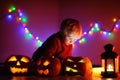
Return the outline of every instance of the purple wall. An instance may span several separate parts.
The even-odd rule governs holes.
[[[7,14],[8,13],[7,11],[10,6],[13,5],[17,8],[21,8],[19,9],[23,10],[24,15],[28,18],[27,27],[32,34],[39,37],[41,41],[43,41],[54,32],[58,31],[59,28],[58,23],[58,2],[57,0],[53,0],[53,2],[52,2],[49,0],[27,0],[23,1],[19,0],[2,0],[0,3],[0,8],[3,8],[1,9],[0,10],[0,17]],[[35,45],[35,40],[33,39],[27,40],[25,36],[25,33],[22,26],[20,26],[20,23],[15,20],[8,21],[5,17],[4,18],[0,18],[0,51],[0,62],[4,62],[7,57],[12,54],[21,54],[26,55],[30,57],[32,57],[33,52],[39,47]]]
[[[63,0],[60,3],[60,18],[61,20],[65,18],[70,17],[75,18],[79,20],[83,27],[83,32],[84,32],[90,29],[90,23],[92,23],[96,22],[96,21],[100,23],[101,27],[102,28],[109,31],[110,30],[111,30],[114,25],[113,20],[113,18],[119,18],[120,14],[120,9],[119,11],[120,5],[119,6],[120,1],[118,0],[113,0],[109,1],[105,0],[73,0],[67,0],[63,1]],[[86,56],[90,58],[93,64],[100,64],[100,55],[103,51],[104,52],[103,46],[108,43],[111,43],[116,47],[115,50],[118,53],[120,53],[120,45],[119,47],[120,41],[119,35],[120,33],[120,27],[118,31],[119,32],[115,32],[112,38],[109,38],[104,36],[97,32],[93,33],[92,35],[88,35],[85,37],[87,41],[83,44],[76,43],[74,48],[73,51],[73,55],[76,56]]]
[[[104,29],[109,30],[113,27],[114,24],[112,20],[113,20],[114,17],[117,18],[120,16],[120,12],[119,8],[120,8],[119,2],[120,2],[119,0],[112,0],[108,2],[105,0],[90,0],[86,1],[82,0],[37,0],[27,0],[23,1],[19,0],[1,0],[0,3],[0,57],[0,62],[4,62],[7,57],[12,54],[22,54],[31,57],[33,53],[37,48],[37,47],[34,42],[34,39],[27,40],[25,37],[25,34],[22,27],[20,25],[16,20],[8,21],[3,16],[7,14],[7,11],[10,5],[15,5],[16,7],[22,9],[28,19],[27,26],[27,27],[34,36],[39,36],[40,40],[45,41],[45,39],[53,33],[58,31],[59,29],[59,25],[62,19],[67,18],[69,17],[74,18],[79,20],[83,27],[83,32],[88,30],[89,28],[90,30],[90,23],[97,21],[101,23],[101,27]],[[120,53],[120,45],[119,47],[120,40],[119,36],[120,32],[120,28],[118,31],[119,32],[115,32],[113,38],[109,38],[105,37],[98,33],[97,32],[92,34],[93,35],[87,35],[85,38],[88,40],[83,44],[78,44],[80,43],[76,42],[73,50],[73,56],[86,56],[90,58],[93,64],[100,64],[100,55],[103,51],[104,52],[103,46],[108,43],[111,43],[116,46],[115,51],[118,53]]]

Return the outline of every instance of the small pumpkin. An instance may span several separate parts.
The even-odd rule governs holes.
[[[72,75],[76,75],[87,76],[91,76],[92,74],[92,64],[90,60],[86,57],[68,57],[64,60],[63,65],[63,70],[65,74]]]
[[[44,76],[56,76],[60,73],[61,69],[61,63],[59,59],[53,56],[51,57],[42,57],[37,60],[36,65],[36,70],[39,75]]]
[[[31,63],[31,59],[29,57],[22,55],[12,55],[10,56],[6,59],[5,64],[6,70],[8,70],[8,73],[16,75],[28,74],[30,71],[31,66],[30,68],[31,64],[30,66]]]

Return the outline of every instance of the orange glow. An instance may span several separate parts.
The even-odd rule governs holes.
[[[17,58],[14,56],[13,56],[7,61],[17,61]]]
[[[28,33],[29,33],[29,31],[26,27],[25,29],[25,32]]]
[[[20,62],[18,60],[16,65],[19,66],[20,66]]]
[[[21,18],[18,19],[21,21]]]
[[[10,8],[8,11],[9,13],[13,11],[11,10]]]
[[[44,66],[48,66],[50,64],[49,60],[46,60],[43,64]]]
[[[97,77],[101,77],[101,75],[102,67],[94,67],[96,68],[92,68],[92,76]]]
[[[114,17],[113,22],[116,22],[118,20],[115,18]]]
[[[24,73],[28,72],[28,69],[26,68],[22,68],[10,67],[10,71],[14,74],[19,73]]]
[[[45,69],[43,73],[46,75],[48,75],[49,74],[49,70],[47,68],[46,71]]]
[[[101,71],[104,72],[105,70],[104,71],[105,64],[105,60],[103,59],[102,58],[101,63],[102,66]]]
[[[79,40],[79,43],[82,43],[82,40]]]
[[[22,56],[21,61],[26,63],[31,62],[25,57],[23,57]]]
[[[115,68],[115,72],[119,72],[119,55],[116,59],[115,57],[115,66],[116,64]]]
[[[89,31],[90,36],[93,32],[91,31]]]

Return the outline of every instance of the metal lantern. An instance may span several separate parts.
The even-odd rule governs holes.
[[[117,53],[115,52],[113,52],[114,47],[113,46],[112,44],[108,44],[104,46],[104,47],[106,51],[105,52],[101,54],[101,64],[102,68],[101,75],[104,77],[117,77],[117,73],[119,72],[119,64],[118,66],[119,62],[118,64],[118,58],[119,58]]]

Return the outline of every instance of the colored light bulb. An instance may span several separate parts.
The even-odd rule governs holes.
[[[9,13],[8,18],[11,19],[12,17],[11,13],[10,15]]]
[[[24,23],[28,22],[27,21],[27,18],[26,17],[22,17],[21,21]]]
[[[15,6],[11,6],[9,10],[7,11],[12,12],[16,10]]]

